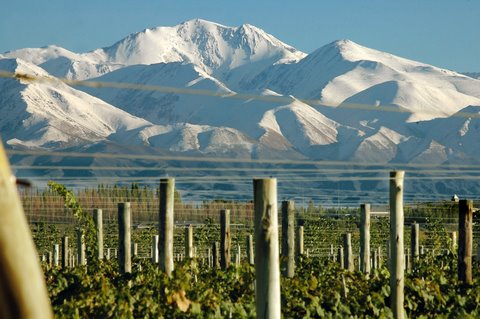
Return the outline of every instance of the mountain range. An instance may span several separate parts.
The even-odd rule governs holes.
[[[0,70],[40,77],[42,81],[23,79],[0,78],[0,108],[3,115],[0,119],[0,134],[7,148],[83,151],[122,150],[143,154],[165,154],[237,158],[347,161],[355,163],[404,164],[478,164],[480,152],[480,80],[473,74],[462,74],[366,47],[349,40],[340,40],[323,46],[307,55],[254,26],[246,24],[239,27],[229,27],[196,18],[173,27],[158,27],[131,34],[111,46],[84,53],[76,53],[57,46],[29,48],[6,52],[0,55]],[[453,191],[456,186],[443,181],[430,187],[435,191]],[[86,86],[62,81],[58,78],[86,82]],[[118,84],[99,86],[98,82]]]

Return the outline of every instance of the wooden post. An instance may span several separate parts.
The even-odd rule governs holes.
[[[405,266],[404,255],[404,229],[403,192],[404,171],[392,171],[390,174],[390,248],[391,252],[390,275],[391,299],[391,307],[394,318],[404,318],[404,270]]]
[[[209,268],[212,268],[212,263],[213,265],[212,258],[212,250],[211,248],[207,248],[207,263]]]
[[[459,200],[459,223],[458,236],[459,234],[458,243],[458,279],[466,284],[471,285],[473,281],[472,274],[472,260],[473,238],[472,229],[473,207],[473,200]]]
[[[170,276],[174,268],[173,257],[174,220],[174,178],[160,179],[160,189],[159,222],[159,265],[160,269]]]
[[[110,260],[111,256],[111,248],[107,248],[107,252],[106,257],[107,260]]]
[[[248,261],[250,265],[254,265],[254,250],[253,239],[253,235],[248,235],[247,240],[247,255]]]
[[[373,269],[378,269],[378,254],[377,250],[374,250],[373,253],[373,255],[371,259],[372,262],[371,267]]]
[[[360,208],[360,261],[361,271],[369,275],[371,266],[370,265],[370,204],[362,204]]]
[[[59,266],[60,254],[60,245],[58,244],[54,244],[54,263],[53,263],[55,267],[57,267]]]
[[[296,245],[297,246],[295,250],[297,256],[302,256],[304,253],[304,226],[300,226],[297,228]]]
[[[68,236],[64,236],[62,239],[62,252],[61,265],[63,269],[68,268],[69,264],[68,257],[69,246],[68,240]]]
[[[193,258],[194,257],[193,246],[193,229],[192,225],[187,225],[187,226],[185,229],[185,257],[189,259]]]
[[[85,251],[85,246],[83,230],[79,228],[77,230],[77,264],[80,266],[82,266],[86,264]]]
[[[129,202],[123,203],[118,203],[118,228],[119,236],[118,253],[119,271],[121,274],[130,273],[131,271],[131,210],[131,206]]]
[[[236,260],[236,264],[239,265],[241,264],[241,247],[238,243],[237,245],[237,249]]]
[[[419,258],[420,253],[419,242],[419,223],[418,225],[415,221],[411,226],[411,245],[410,249],[411,255],[411,268],[414,269],[416,268]]]
[[[132,242],[132,250],[131,254],[132,252],[132,257],[137,257],[138,253],[138,244],[136,242]]]
[[[405,271],[408,272],[410,271],[411,267],[411,258],[410,260],[411,255],[410,248],[407,248],[407,251],[405,255],[404,253],[405,259]]]
[[[102,260],[104,255],[103,238],[103,214],[102,209],[94,209],[93,214],[96,231],[98,260]]]
[[[157,264],[159,263],[159,235],[155,235],[153,236],[152,236],[151,255],[152,263]]]
[[[377,269],[380,269],[382,266],[382,248],[380,245],[378,248],[377,259],[378,257],[377,262]]]
[[[217,242],[213,242],[212,249],[213,267],[214,269],[218,269],[220,265],[219,259],[219,243]]]
[[[341,246],[339,246],[338,249],[337,258],[337,262],[338,262],[341,269],[345,269],[344,249],[342,246]]]
[[[257,318],[281,318],[280,306],[281,308],[280,288],[279,247],[278,240],[277,181],[273,178],[268,179],[253,179],[254,197],[255,231],[255,260],[256,282],[256,310]]]
[[[457,233],[458,232],[454,231],[450,233],[451,246],[450,248],[453,253],[457,248]]]
[[[284,274],[287,277],[291,278],[294,276],[295,268],[295,230],[294,213],[295,213],[293,201],[283,201],[282,204],[282,255]]]
[[[226,209],[220,211],[220,222],[221,232],[220,251],[221,249],[220,258],[220,264],[222,269],[224,270],[228,268],[230,264],[231,260],[231,243],[230,220],[230,211]]]
[[[16,178],[11,172],[6,154],[0,140],[0,214],[1,218],[0,229],[0,318],[4,319],[21,318],[54,318],[48,297],[45,281],[38,258],[37,253],[25,213],[24,213],[16,185]]]
[[[351,238],[351,233],[347,233],[343,235],[343,245],[345,249],[345,259],[344,263],[345,267],[348,271],[354,271],[354,267],[353,256]]]

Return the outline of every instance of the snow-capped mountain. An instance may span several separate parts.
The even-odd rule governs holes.
[[[0,70],[43,77],[43,81],[0,79],[0,111],[6,115],[0,118],[0,133],[8,147],[60,149],[64,148],[88,150],[124,147],[142,153],[165,153],[257,158],[304,159],[386,163],[478,163],[480,144],[478,126],[480,100],[480,79],[465,75],[362,46],[349,40],[339,40],[321,47],[308,55],[284,43],[260,29],[247,24],[235,28],[196,19],[171,27],[157,27],[132,34],[112,45],[85,53],[77,53],[55,46],[15,50],[0,55]],[[71,87],[55,78],[86,79],[90,86]],[[92,85],[97,82],[138,85],[135,89]]]

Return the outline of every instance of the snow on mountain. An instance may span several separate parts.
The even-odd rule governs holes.
[[[0,120],[0,132],[8,145],[20,145],[28,147],[58,147],[76,143],[89,143],[107,138],[113,132],[126,131],[145,126],[152,125],[148,121],[135,117],[108,104],[99,99],[76,90],[56,80],[41,68],[20,59],[1,59],[0,64],[0,69],[12,72],[39,76],[50,79],[50,81],[34,82],[27,82],[23,80],[0,79],[1,94],[0,99],[0,104],[3,116]]]
[[[259,74],[245,89],[269,89],[282,94],[287,94],[303,99],[317,99],[319,103],[333,106],[337,106],[343,103],[359,103],[369,105],[395,104],[414,113],[409,121],[423,120],[451,115],[467,105],[478,103],[480,96],[480,82],[476,80],[457,73],[395,56],[390,54],[361,46],[349,40],[340,40],[327,45],[313,52],[297,63],[275,65]]]
[[[27,62],[40,66],[50,74],[56,77],[78,80],[82,80],[100,76],[124,66],[119,64],[109,63],[102,63],[91,54],[78,54],[57,46],[52,45],[47,47],[37,48],[28,48],[7,52],[3,55],[7,58],[19,58]]]
[[[242,80],[246,81],[266,67],[276,63],[292,62],[301,59],[305,54],[286,44],[260,29],[248,24],[237,27],[229,27],[199,19],[194,19],[172,27],[158,27],[131,34],[111,46],[85,53],[77,54],[56,46],[50,46],[42,48],[32,48],[13,51],[5,53],[6,57],[19,58],[43,67],[50,73],[55,76],[81,80],[100,76],[121,67],[139,64],[149,64],[181,62],[194,64],[209,74],[214,76],[233,85]]]

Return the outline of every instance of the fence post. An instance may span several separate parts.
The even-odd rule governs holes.
[[[81,266],[86,264],[85,255],[85,246],[83,230],[80,228],[78,228],[77,231],[77,263],[80,267]]]
[[[192,225],[187,225],[187,226],[185,229],[185,257],[189,259],[191,259],[194,257],[193,248],[193,229]]]
[[[302,256],[304,253],[304,226],[300,226],[298,227],[297,227],[296,246],[295,253],[296,251],[297,256]]]
[[[60,252],[60,245],[58,244],[54,244],[54,266],[57,267],[59,266]]]
[[[459,237],[458,244],[458,279],[466,284],[472,284],[473,281],[472,276],[472,260],[473,238],[472,229],[473,207],[473,200],[459,200],[459,226],[458,233]]]
[[[453,253],[457,248],[457,233],[456,231],[452,231],[450,234],[451,246],[450,248]]]
[[[253,179],[254,197],[255,231],[255,259],[256,281],[256,310],[257,318],[280,318],[281,314],[280,309],[281,305],[280,290],[280,277],[279,258],[277,204],[277,181],[273,178],[267,179]]]
[[[382,266],[382,247],[380,246],[376,249],[378,250],[377,257],[377,266],[376,264],[377,269],[381,268]]]
[[[295,268],[295,232],[294,213],[295,213],[293,201],[283,201],[282,204],[282,259],[284,264],[282,267],[284,270],[284,276],[291,278],[294,276]]]
[[[415,221],[411,226],[411,245],[410,249],[411,255],[411,268],[414,269],[416,268],[419,258],[420,253],[419,242],[419,223],[418,225]]]
[[[248,261],[250,265],[254,265],[254,252],[253,239],[253,235],[249,234],[247,238],[247,255]]]
[[[153,235],[152,238],[151,253],[152,263],[157,264],[159,263],[159,235]]]
[[[119,271],[121,274],[130,273],[131,271],[131,205],[128,201],[124,203],[118,203],[118,230],[119,234],[118,253]]]
[[[392,171],[390,174],[390,240],[391,260],[390,267],[391,307],[394,318],[404,318],[404,270],[405,266],[404,255],[404,229],[403,192],[404,171]]]
[[[360,208],[360,259],[361,271],[369,275],[371,266],[370,263],[370,204],[362,204]]]
[[[101,260],[104,258],[103,235],[103,213],[102,209],[94,209],[93,214],[95,226],[96,230],[97,244],[98,259]]]
[[[67,246],[69,245],[68,240],[68,236],[64,236],[62,239],[62,252],[61,265],[63,269],[68,268],[69,265],[68,254],[69,247]]]
[[[339,262],[339,267],[342,269],[346,268],[345,267],[344,260],[344,250],[343,246],[339,246],[338,248],[337,259],[338,264]]]
[[[7,319],[16,318],[33,318],[38,317],[53,318],[52,310],[48,296],[44,276],[41,269],[30,228],[19,197],[14,176],[11,172],[6,154],[0,140],[0,214],[1,218],[0,229],[0,252],[1,256],[0,269],[1,276],[0,287],[0,317]]]
[[[343,245],[345,249],[345,259],[344,263],[345,267],[348,271],[354,271],[354,267],[353,256],[351,238],[351,233],[347,233],[343,235]]]
[[[160,179],[159,218],[159,265],[160,269],[170,276],[174,268],[173,257],[174,220],[174,186],[175,180],[172,178]]]
[[[219,259],[219,243],[215,241],[214,243],[213,241],[212,249],[213,267],[214,269],[218,269],[220,264]]]
[[[224,270],[229,267],[231,260],[231,243],[230,220],[230,212],[227,208],[220,211],[221,232],[220,251],[221,249],[220,260],[220,264],[222,269]]]
[[[137,257],[138,253],[138,244],[136,242],[132,242],[131,249],[132,258],[133,257]]]

